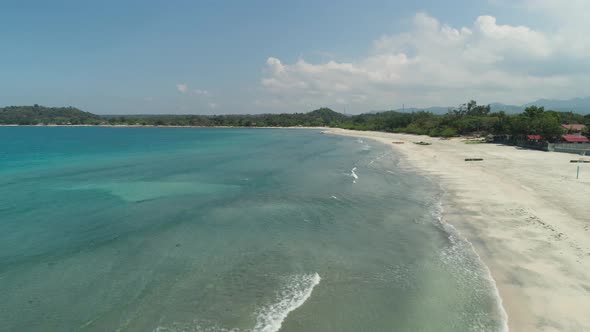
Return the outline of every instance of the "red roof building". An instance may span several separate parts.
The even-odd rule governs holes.
[[[530,140],[539,141],[541,140],[541,136],[539,135],[527,135],[527,139]]]
[[[567,130],[570,131],[574,131],[581,132],[586,126],[582,124],[562,124],[561,126]]]
[[[587,137],[580,135],[562,135],[562,137],[566,142],[571,143],[590,143],[590,141]]]

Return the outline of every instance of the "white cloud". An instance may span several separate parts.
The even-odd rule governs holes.
[[[210,92],[206,90],[204,90],[196,89],[192,91],[192,94],[196,95],[209,96],[210,94]]]
[[[585,86],[590,82],[590,68],[586,64],[590,51],[588,39],[583,36],[585,29],[576,33],[574,27],[588,26],[580,12],[588,12],[590,2],[573,0],[580,22],[567,24],[571,28],[542,31],[528,27],[502,24],[493,16],[478,16],[470,27],[451,27],[424,13],[418,13],[414,18],[412,26],[408,31],[378,38],[365,57],[353,62],[343,62],[331,61],[314,64],[301,59],[291,64],[286,64],[274,57],[268,57],[264,78],[260,82],[269,95],[266,103],[258,101],[258,105],[268,104],[277,107],[296,109],[326,105],[345,105],[356,112],[397,107],[403,103],[414,106],[453,105],[474,98],[482,102],[493,102],[522,103],[541,97],[557,97],[584,96],[586,92]],[[556,0],[520,0],[527,11],[540,11],[559,20],[566,20],[571,10],[562,10],[563,2]],[[568,47],[573,44],[585,46]]]
[[[524,3],[525,8],[533,15],[547,24],[552,26],[554,30],[553,38],[557,47],[565,50],[567,54],[577,57],[588,57],[588,53],[590,49],[590,39],[586,36],[590,30],[590,21],[587,17],[590,10],[590,1],[586,0],[518,0],[519,3]]]
[[[183,94],[186,94],[188,90],[188,85],[184,84],[177,84],[176,87],[179,92]]]
[[[186,94],[200,96],[209,96],[210,94],[211,93],[207,90],[197,89],[190,90],[189,86],[186,84],[177,84],[176,87],[179,92],[183,94]]]
[[[211,102],[209,104],[208,102],[208,107],[211,109],[216,109],[218,106],[218,104]]]

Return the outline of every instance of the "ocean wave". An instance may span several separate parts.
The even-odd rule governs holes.
[[[279,331],[284,321],[290,313],[304,304],[311,295],[315,287],[320,283],[321,279],[318,273],[308,274],[294,275],[286,278],[283,288],[277,294],[275,301],[261,308],[256,314],[256,323],[253,329],[240,329],[236,328],[230,329],[222,327],[214,323],[196,320],[189,324],[183,324],[175,323],[168,327],[159,326],[152,332],[275,332]]]
[[[450,246],[441,252],[441,257],[442,261],[456,267],[464,267],[459,273],[457,277],[463,279],[462,282],[470,282],[482,278],[486,280],[491,287],[490,291],[492,292],[497,304],[496,310],[501,319],[501,324],[499,332],[508,332],[508,316],[503,304],[496,282],[492,275],[490,270],[476,251],[472,243],[466,238],[452,225],[444,221],[444,209],[442,203],[442,199],[439,199],[434,207],[432,214],[438,224],[448,235]],[[480,271],[475,271],[469,267],[468,261],[469,259],[464,253],[469,252],[473,254]],[[474,330],[482,330],[479,325],[479,322],[475,322]]]
[[[376,162],[378,162],[382,160],[384,158],[390,156],[390,154],[388,153],[382,153],[369,161],[368,165],[372,165]]]
[[[311,295],[314,288],[319,284],[321,279],[318,273],[304,275],[298,275],[290,277],[286,284],[285,288],[279,292],[276,302],[263,308],[258,314],[256,324],[252,332],[274,332],[279,331],[283,322],[287,317],[289,313],[303,305]]]

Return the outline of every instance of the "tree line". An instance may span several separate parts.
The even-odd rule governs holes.
[[[307,113],[246,115],[152,115],[130,116],[100,116],[71,107],[53,108],[36,105],[30,106],[13,106],[0,108],[0,124],[35,125],[45,124],[70,125],[130,125],[153,126],[197,126],[210,127],[217,126],[240,127],[286,127],[301,126],[318,127],[323,126],[359,130],[368,130],[428,135],[438,137],[447,137],[472,134],[487,135],[509,135],[516,138],[532,134],[540,135],[543,139],[552,142],[565,132],[560,124],[567,123],[576,123],[590,125],[590,115],[585,116],[571,112],[561,112],[546,110],[542,107],[528,106],[521,114],[508,114],[504,112],[491,112],[491,105],[478,105],[474,100],[450,109],[446,114],[435,114],[423,111],[408,113],[390,111],[349,116],[334,111],[328,108],[323,108]],[[589,135],[588,127],[584,134]]]
[[[84,112],[74,107],[45,107],[36,104],[32,106],[12,106],[0,108],[0,124],[9,125],[36,125],[43,124],[72,125],[88,124],[89,125],[97,125],[104,121],[102,117],[88,112]]]
[[[546,110],[542,107],[532,106],[525,108],[521,114],[508,114],[502,111],[492,113],[490,105],[479,105],[473,100],[454,108],[449,109],[446,114],[438,115],[428,112],[401,113],[397,112],[385,112],[374,114],[363,114],[352,117],[340,125],[343,128],[359,130],[372,130],[427,135],[437,137],[449,137],[461,135],[479,134],[483,136],[488,134],[499,135],[507,135],[513,138],[522,138],[530,134],[540,135],[542,139],[552,142],[558,139],[561,135],[567,133],[560,124],[584,124],[590,127],[590,114],[585,116],[571,112],[561,112]],[[587,126],[584,134],[590,136]]]

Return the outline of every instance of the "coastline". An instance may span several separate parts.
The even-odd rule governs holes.
[[[389,145],[405,157],[401,167],[407,167],[433,178],[439,182],[445,192],[442,203],[444,207],[443,219],[466,238],[487,267],[498,289],[501,302],[508,316],[508,328],[513,331],[590,331],[590,316],[587,309],[590,305],[590,280],[587,274],[590,269],[590,206],[586,201],[590,194],[590,167],[582,167],[580,179],[576,180],[576,165],[569,162],[576,155],[528,150],[492,144],[466,144],[460,139],[442,140],[425,136],[376,132],[353,131],[341,129],[326,129],[324,133],[373,139]],[[433,144],[426,146],[411,144],[417,140]],[[467,162],[464,158],[484,158],[479,162]],[[392,144],[393,140],[404,144]]]
[[[0,127],[92,127],[115,128],[193,128],[204,129],[208,128],[221,129],[227,128],[225,129],[312,129],[323,130],[330,129],[329,127],[325,127],[317,126],[319,127],[299,126],[282,127],[254,126],[249,127],[245,126],[190,126],[168,125],[118,125],[87,125],[83,124],[69,125],[60,125],[56,124],[42,125],[29,125],[7,124],[0,124]]]

